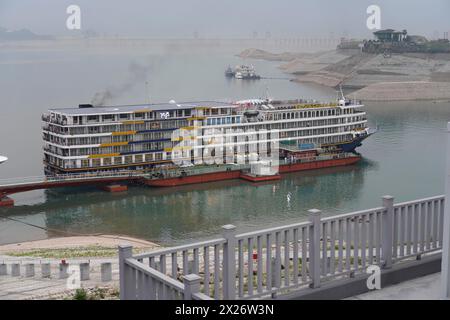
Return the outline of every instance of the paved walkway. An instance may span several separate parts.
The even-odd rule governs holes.
[[[440,290],[441,282],[440,273],[433,274],[407,281],[394,285],[383,288],[381,290],[377,290],[346,299],[349,300],[436,300],[440,299]]]
[[[68,292],[74,292],[68,288],[68,279],[58,279],[59,269],[59,264],[60,260],[48,259],[43,259],[42,262],[51,262],[51,278],[42,278],[41,275],[40,261],[32,258],[13,258],[0,255],[0,261],[8,264],[8,274],[0,276],[0,300],[46,299],[61,299],[67,296]],[[85,281],[81,281],[81,287],[87,288],[102,287],[119,287],[119,271],[117,259],[105,259],[97,258],[95,259],[67,259],[69,265],[89,261],[90,265],[90,279]],[[101,281],[100,265],[103,262],[112,262],[112,281],[104,282]],[[24,276],[23,264],[27,262],[32,262],[36,263],[35,268],[35,276],[28,278]],[[17,277],[11,276],[10,265],[13,262],[19,262],[21,265],[21,276]]]
[[[121,236],[111,235],[97,235],[95,236],[77,236],[46,239],[13,244],[0,245],[0,263],[7,263],[7,275],[0,276],[0,300],[37,299],[60,299],[66,297],[68,293],[74,291],[68,289],[68,283],[67,279],[59,279],[59,264],[62,259],[48,258],[39,258],[23,256],[12,256],[6,254],[24,252],[36,250],[41,251],[60,249],[91,250],[91,246],[103,248],[117,252],[117,246],[124,243],[131,244],[134,248],[150,250],[160,246],[144,240]],[[68,264],[77,266],[81,263],[89,262],[90,266],[90,280],[80,282],[81,286],[86,288],[103,287],[111,287],[118,288],[119,284],[119,269],[117,256],[106,258],[93,257],[95,258],[69,258],[65,259]],[[101,263],[110,262],[112,265],[112,281],[104,282],[101,281]],[[51,278],[42,278],[41,263],[51,263]],[[24,276],[26,263],[31,263],[35,264],[35,276],[28,278]],[[11,264],[19,262],[22,276],[16,277],[11,276]]]

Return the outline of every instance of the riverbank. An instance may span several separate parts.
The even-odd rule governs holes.
[[[422,100],[450,100],[450,54],[396,54],[389,57],[374,54],[362,53],[357,50],[338,50],[319,52],[314,54],[306,53],[294,53],[288,52],[276,54],[257,49],[246,49],[237,56],[248,58],[283,62],[278,68],[294,76],[293,81],[303,83],[313,83],[329,87],[336,88],[340,86],[356,98],[371,101]]]
[[[383,82],[370,85],[351,94],[351,96],[357,99],[371,101],[401,101],[414,100],[418,101],[423,100],[446,101],[450,101],[450,82],[439,82],[417,81],[415,82]]]
[[[12,244],[0,245],[0,255],[19,257],[29,257],[52,258],[60,259],[64,258],[93,257],[109,257],[117,255],[117,247],[121,244],[130,244],[138,251],[149,251],[158,248],[159,245],[145,240],[129,237],[113,235],[96,235],[92,236],[80,236],[62,237],[31,241],[16,243]]]

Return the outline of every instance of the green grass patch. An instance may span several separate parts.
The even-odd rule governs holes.
[[[49,258],[59,259],[70,258],[93,257],[112,257],[118,255],[118,249],[115,247],[108,247],[98,246],[92,245],[94,246],[80,247],[67,248],[49,249],[35,249],[20,251],[7,252],[6,255],[10,256],[19,257],[26,257]],[[133,249],[134,253],[139,253],[144,252],[149,250],[143,248],[141,249]]]
[[[70,296],[64,300],[115,300],[119,298],[119,292],[117,288],[102,288],[96,287],[94,288],[86,288],[88,289],[82,288],[76,289],[76,291]]]

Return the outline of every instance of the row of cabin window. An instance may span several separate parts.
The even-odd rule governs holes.
[[[150,153],[152,154],[131,155],[93,159],[71,160],[64,160],[51,156],[46,155],[46,159],[49,163],[54,164],[61,167],[68,168],[80,168],[97,167],[115,165],[132,164],[136,163],[151,162],[155,162],[163,160],[163,153]],[[170,158],[168,153],[165,158]]]
[[[311,139],[304,139],[300,140],[302,145],[303,144],[316,144],[314,145],[326,143],[328,144],[344,142],[348,142],[351,138],[351,135],[338,135],[340,136],[335,136],[323,137]]]
[[[166,147],[171,147],[171,142],[169,141],[165,143],[163,142],[157,142],[138,144],[108,147],[79,148],[75,149],[61,149],[64,156],[69,156],[68,150],[70,150],[70,156],[80,156],[96,154],[121,153],[130,152],[143,151],[160,150]]]
[[[187,120],[169,120],[165,121],[159,121],[147,122],[143,124],[121,124],[100,126],[78,127],[71,127],[68,132],[73,135],[76,134],[89,134],[104,133],[130,131],[152,130],[167,129],[177,128],[187,126],[188,124]],[[54,131],[50,127],[50,131],[63,134],[67,134],[67,130],[63,132],[56,127]]]
[[[240,117],[226,117],[222,118],[208,118],[206,124],[209,125],[216,125],[231,124],[240,123]]]
[[[159,111],[153,112],[139,112],[131,114],[130,113],[120,114],[93,115],[86,116],[86,122],[101,122],[122,121],[133,120],[154,119],[158,119],[162,117],[158,113],[164,113],[164,114],[168,113],[168,117],[172,118],[175,117],[188,117],[192,114],[190,109],[183,109],[179,110],[165,111],[157,112]],[[73,124],[83,124],[83,116],[73,116]]]
[[[350,114],[352,110],[348,109],[344,109],[342,113],[341,114],[341,109],[328,109],[328,110],[306,111],[287,112],[277,113],[274,114],[274,119],[277,120],[293,119],[298,118],[305,118],[318,117],[331,116],[343,114]]]
[[[295,121],[291,122],[283,122],[271,125],[271,129],[280,129],[293,128],[300,127],[298,128],[313,126],[313,127],[318,126],[336,125],[341,124],[349,124],[361,121],[365,119],[361,116],[356,117],[334,118],[322,120]]]
[[[213,115],[224,115],[231,114],[229,113],[235,114],[234,110],[232,110],[229,108],[210,108],[212,109],[207,109],[203,110],[203,114],[200,110],[199,114],[202,114],[206,116]]]
[[[81,160],[81,167],[94,167],[114,165],[132,164],[137,163],[148,162],[159,161],[163,160],[163,153],[150,153],[152,154],[130,155],[113,157],[109,157],[94,159],[85,159]]]
[[[115,136],[95,137],[71,138],[67,139],[69,146],[76,145],[80,145],[99,144],[120,142],[137,141],[151,140],[166,139],[170,139],[173,131],[162,131],[160,132],[152,132],[140,134],[130,135],[119,135]],[[65,139],[61,139],[64,141],[58,144],[66,145]],[[51,139],[47,141],[52,141]]]
[[[349,131],[357,128],[357,125],[351,125],[343,127],[321,128],[321,129],[294,131],[280,132],[280,137],[294,137],[309,136],[314,135],[331,134]]]

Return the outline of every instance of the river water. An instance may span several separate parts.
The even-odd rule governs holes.
[[[304,220],[308,208],[319,208],[327,215],[379,206],[383,195],[389,194],[401,201],[442,194],[444,187],[445,127],[450,118],[450,102],[420,102],[378,103],[366,102],[366,109],[370,123],[380,127],[379,133],[367,139],[359,150],[364,160],[352,166],[289,174],[280,181],[257,185],[238,180],[166,189],[131,187],[126,194],[109,194],[93,188],[85,188],[36,191],[15,195],[16,204],[14,208],[0,209],[0,244],[72,234],[108,233],[140,237],[167,245],[210,236],[220,232],[220,226],[229,223],[235,224],[239,231]],[[0,154],[8,156],[10,160],[0,166],[0,179],[42,175],[41,126],[40,115],[50,107],[68,107],[90,102],[95,93],[107,90],[114,94],[108,102],[115,104],[141,103],[146,101],[161,102],[171,100],[182,101],[210,99],[236,99],[262,97],[268,93],[273,98],[309,98],[321,100],[335,99],[336,93],[333,89],[313,85],[290,82],[276,66],[280,63],[254,60],[244,61],[234,55],[239,49],[192,52],[186,50],[143,52],[76,52],[64,50],[0,51]],[[252,63],[261,75],[268,78],[257,81],[228,80],[222,75],[225,67],[243,62]]]

